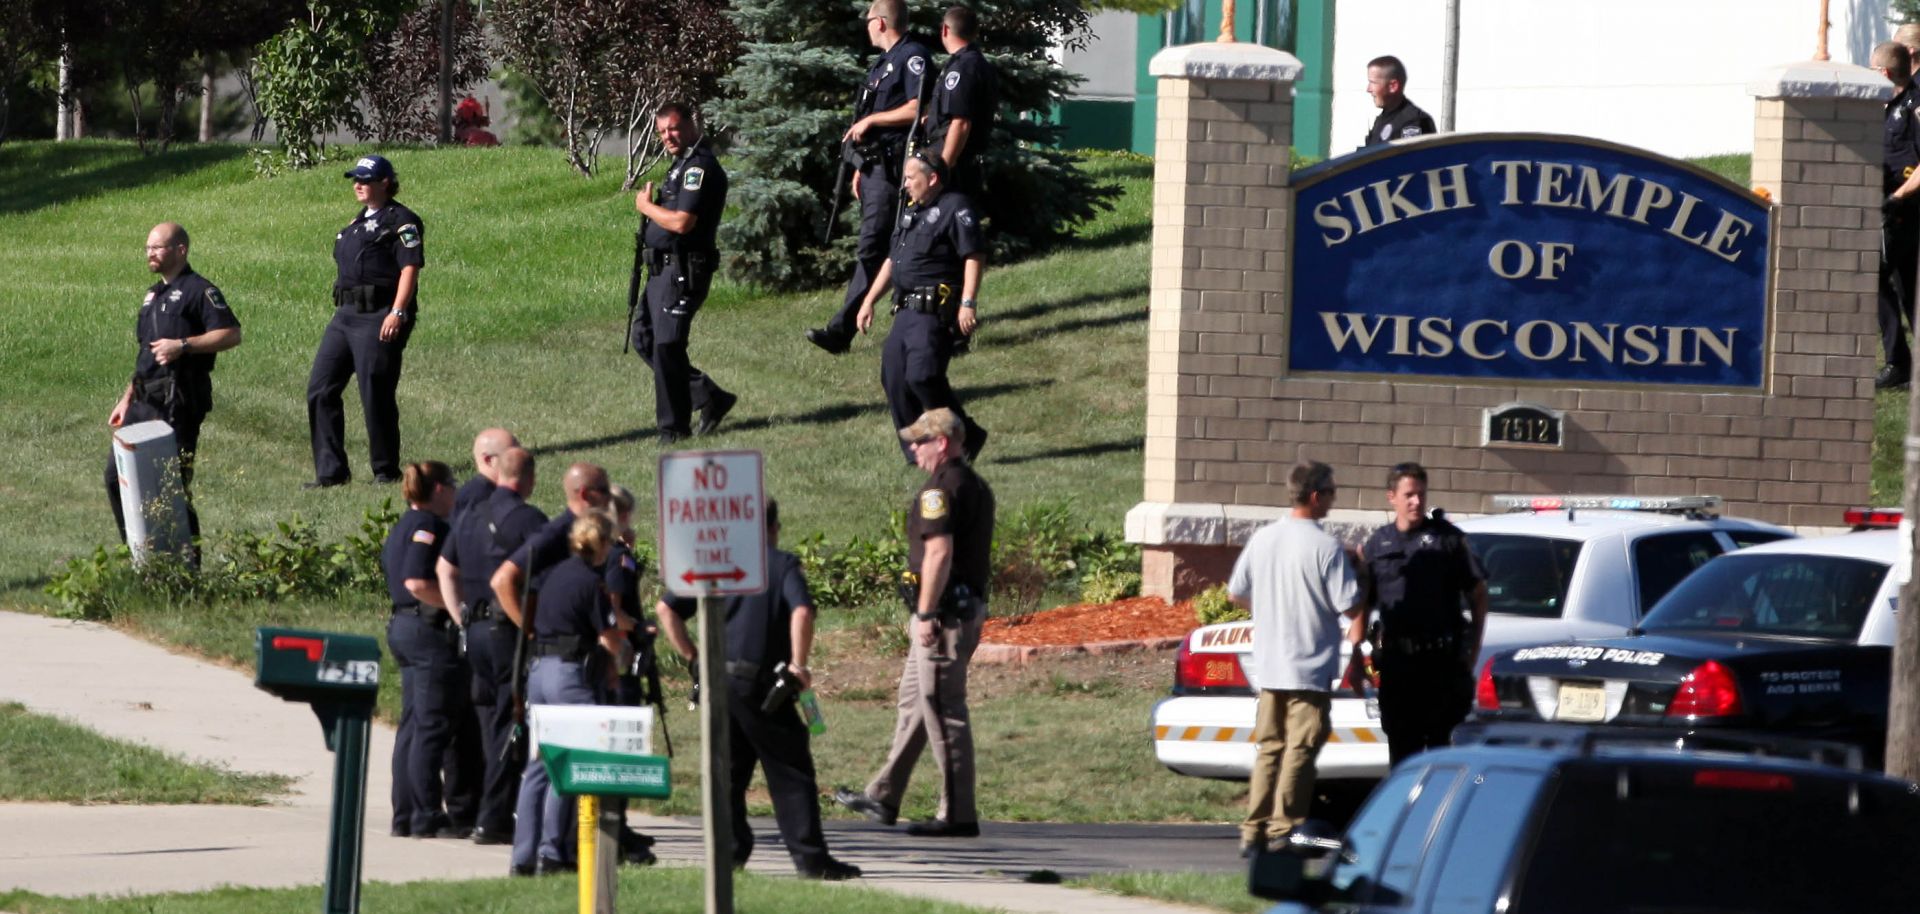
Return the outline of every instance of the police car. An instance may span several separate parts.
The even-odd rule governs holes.
[[[1485,661],[1477,682],[1475,715],[1483,719],[1549,721],[1674,728],[1679,732],[1716,730],[1761,731],[1858,745],[1871,765],[1880,765],[1884,750],[1898,589],[1892,570],[1901,547],[1897,532],[1884,530],[1774,543],[1714,559],[1666,595],[1639,626],[1624,637],[1562,642],[1502,652]]]
[[[1457,521],[1488,573],[1489,613],[1480,659],[1504,649],[1574,638],[1597,638],[1624,635],[1659,598],[1696,568],[1722,553],[1793,536],[1789,530],[1759,522],[1715,516],[1717,497],[1496,496],[1495,505],[1510,512]],[[1172,695],[1155,705],[1152,721],[1156,758],[1173,772],[1197,777],[1247,779],[1255,757],[1252,736],[1256,699],[1241,665],[1253,641],[1250,621],[1203,626],[1190,633],[1177,652]],[[1375,700],[1337,691],[1332,706],[1332,733],[1316,764],[1321,779],[1379,778],[1390,766]]]

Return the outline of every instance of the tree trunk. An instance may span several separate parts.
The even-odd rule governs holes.
[[[1920,582],[1913,573],[1916,519],[1920,519],[1920,397],[1912,383],[1920,383],[1920,362],[1916,362],[1908,391],[1909,400],[1904,452],[1903,514],[1900,526],[1900,548],[1905,552],[1894,572],[1906,574],[1900,588],[1892,666],[1885,765],[1886,773],[1911,781],[1920,780]]]
[[[201,96],[199,112],[199,125],[197,138],[200,143],[210,143],[213,139],[213,109],[216,101],[214,83],[215,69],[213,60],[208,56],[202,60],[203,66],[201,77]]]
[[[58,94],[56,114],[56,141],[65,141],[76,137],[76,109],[71,78],[71,46],[63,41],[58,66]]]
[[[72,124],[71,139],[83,139],[87,134],[87,107],[84,99],[76,95],[72,108]]]
[[[452,114],[452,75],[455,46],[454,37],[455,13],[454,0],[442,0],[439,34],[438,110],[439,118],[439,143],[450,144],[453,139]]]

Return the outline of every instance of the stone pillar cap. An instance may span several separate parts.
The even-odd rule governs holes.
[[[1295,82],[1303,70],[1301,62],[1291,53],[1257,44],[1237,42],[1232,43],[1207,42],[1166,48],[1152,56],[1149,65],[1149,75],[1162,78],[1280,82]]]
[[[1777,65],[1761,72],[1748,82],[1747,87],[1748,94],[1760,99],[1848,99],[1886,101],[1896,94],[1891,82],[1875,70],[1837,61],[1814,61],[1810,60]]]

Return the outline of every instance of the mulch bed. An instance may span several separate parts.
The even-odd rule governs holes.
[[[1173,605],[1158,597],[1136,597],[1105,604],[1077,604],[1011,618],[990,617],[984,625],[981,643],[1026,646],[1053,646],[1157,640],[1182,637],[1197,626],[1192,603],[1188,600]]]

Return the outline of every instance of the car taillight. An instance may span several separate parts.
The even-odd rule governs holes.
[[[1796,785],[1790,775],[1765,772],[1734,770],[1708,769],[1695,772],[1693,780],[1695,786],[1760,791],[1792,791]]]
[[[1681,681],[1666,712],[1667,717],[1731,717],[1743,713],[1742,701],[1733,674],[1716,661],[1709,660],[1697,667]]]
[[[1249,683],[1240,664],[1238,655],[1233,653],[1193,652],[1187,643],[1183,643],[1178,653],[1176,661],[1176,686],[1188,688],[1249,687]]]
[[[1492,673],[1493,659],[1489,658],[1483,665],[1476,685],[1476,704],[1479,709],[1486,710],[1499,710],[1500,704]]]

